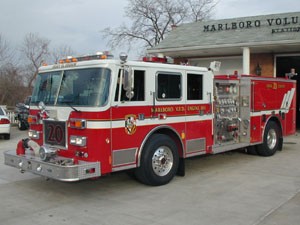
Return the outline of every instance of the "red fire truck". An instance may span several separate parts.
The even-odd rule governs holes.
[[[21,172],[28,171],[45,177],[63,181],[74,181],[99,177],[116,171],[127,170],[133,171],[136,178],[143,183],[150,185],[165,185],[177,174],[184,175],[184,159],[195,156],[219,153],[242,148],[263,156],[270,156],[282,148],[284,136],[295,134],[296,82],[289,79],[270,78],[248,75],[233,75],[215,76],[208,68],[163,63],[164,59],[153,57],[144,59],[152,62],[141,62],[127,61],[126,54],[121,54],[119,60],[114,60],[108,55],[100,54],[76,58],[70,57],[56,64],[41,67],[33,90],[28,121],[30,125],[29,138],[20,140],[15,150],[5,152],[5,164],[18,168]]]

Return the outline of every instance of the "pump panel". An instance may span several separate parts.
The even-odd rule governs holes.
[[[214,99],[215,105],[214,110],[215,108],[214,129],[214,143],[218,145],[224,145],[236,143],[239,143],[239,99],[239,85],[238,80],[215,80],[214,87]]]

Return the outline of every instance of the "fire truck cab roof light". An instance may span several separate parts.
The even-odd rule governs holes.
[[[149,62],[164,63],[168,63],[168,61],[166,57],[148,56],[150,57],[143,57],[143,61],[145,62]]]
[[[105,52],[96,52],[95,54],[89,55],[79,56],[77,57],[69,56],[64,59],[60,59],[58,63],[60,64],[69,63],[75,63],[80,61],[97,60],[112,59],[113,57],[114,56],[107,51],[103,51]]]

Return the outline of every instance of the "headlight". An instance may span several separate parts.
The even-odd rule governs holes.
[[[82,147],[86,146],[87,141],[87,137],[81,136],[70,136],[70,144],[73,145],[80,146]]]
[[[41,160],[45,161],[49,161],[52,157],[56,156],[56,154],[57,150],[55,149],[48,148],[44,146],[41,146],[40,151],[39,149],[39,153]]]
[[[40,132],[38,131],[33,130],[29,130],[28,132],[28,136],[33,139],[39,139],[40,137]]]

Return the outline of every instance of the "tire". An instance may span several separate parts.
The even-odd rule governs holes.
[[[5,134],[4,137],[5,140],[9,140],[10,138],[10,134]]]
[[[266,126],[263,138],[263,143],[259,145],[258,145],[256,150],[258,155],[263,156],[271,156],[275,154],[276,152],[280,147],[280,134],[281,134],[279,126],[275,123],[276,122],[271,121]]]
[[[143,183],[149,185],[155,186],[164,185],[170,182],[174,177],[177,171],[179,162],[178,150],[177,146],[173,140],[168,136],[161,134],[154,134],[147,142],[143,151],[141,158],[141,162],[140,166],[135,171],[135,175],[138,180]]]
[[[18,126],[19,130],[26,130],[27,128],[26,122],[22,120],[18,120]]]

